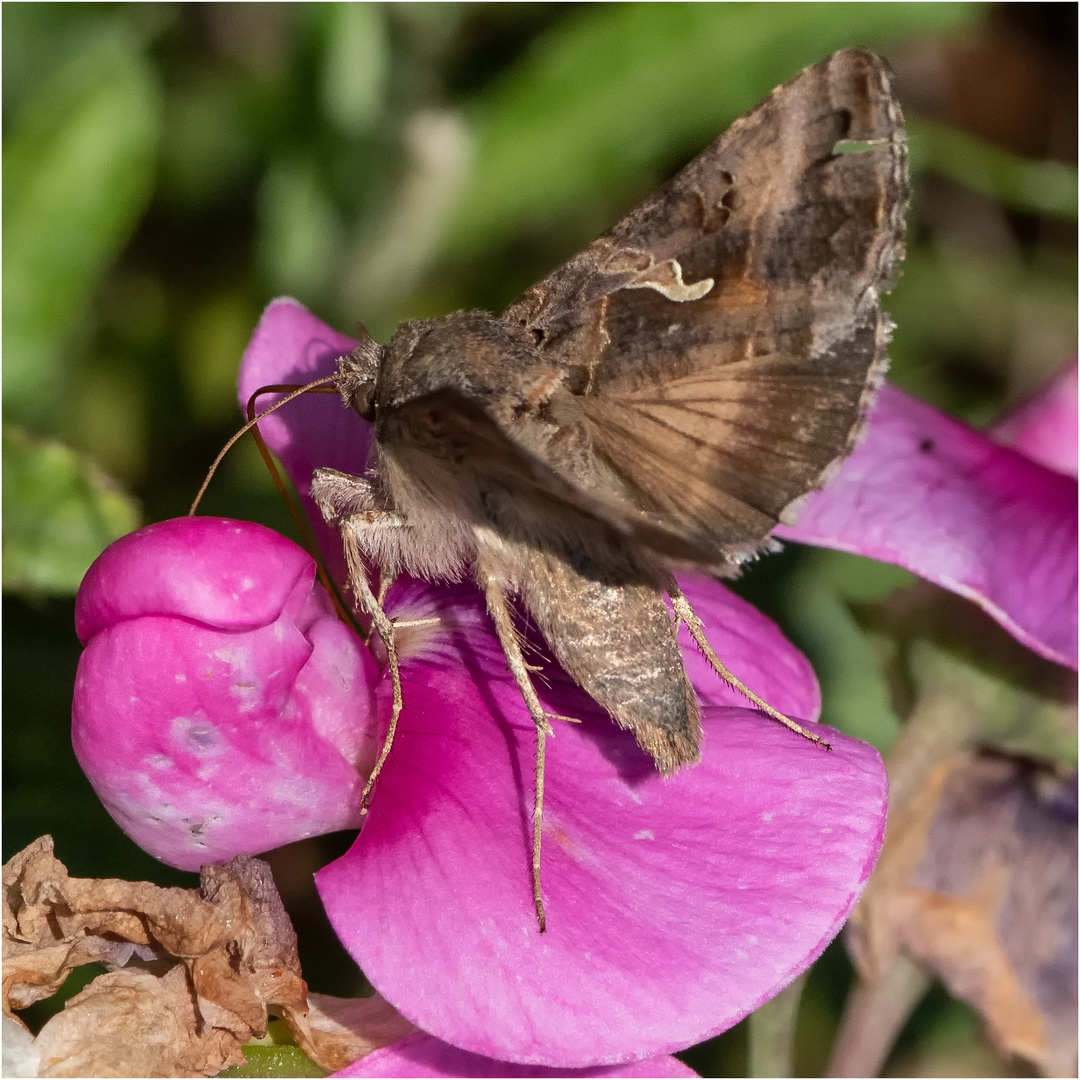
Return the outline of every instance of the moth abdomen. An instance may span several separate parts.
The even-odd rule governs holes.
[[[671,618],[663,600],[663,593],[644,570],[628,565],[595,565],[584,551],[574,560],[540,549],[526,548],[515,553],[521,597],[561,666],[622,727],[627,728],[665,776],[699,759],[701,739],[700,708],[684,669]]]

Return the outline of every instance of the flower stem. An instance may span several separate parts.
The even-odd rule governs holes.
[[[846,1003],[829,1064],[825,1072],[826,1077],[877,1077],[897,1037],[913,1010],[928,990],[932,980],[930,975],[901,951],[882,978],[873,983],[860,980],[854,985]]]
[[[806,972],[749,1016],[749,1077],[793,1077],[792,1051],[799,1005],[807,977]]]

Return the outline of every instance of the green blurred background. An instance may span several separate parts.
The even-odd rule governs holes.
[[[72,629],[73,590],[102,546],[140,523],[184,514],[211,460],[241,419],[233,393],[238,361],[262,308],[274,296],[291,293],[346,333],[361,319],[384,342],[401,319],[504,304],[614,221],[779,82],[840,47],[867,44],[891,60],[909,123],[914,191],[905,274],[887,304],[897,323],[891,377],[906,389],[980,426],[1052,375],[1076,350],[1076,4],[878,4],[3,4],[3,291],[4,859],[45,831],[74,874],[194,883],[138,851],[106,817],[74,762],[67,729],[78,646]],[[815,662],[825,690],[825,720],[888,749],[903,717],[855,611],[904,580],[903,573],[847,556],[792,548],[755,566],[737,587],[779,621]],[[936,989],[911,1019],[886,1069],[889,1075],[998,1075],[1014,1071],[983,1043],[976,1017]],[[309,874],[349,842],[345,835],[276,852],[272,863],[300,933],[305,974],[316,990],[355,994],[364,983],[321,919]],[[814,971],[800,1012],[795,1065],[801,1075],[820,1075],[851,974],[843,949],[834,944]],[[259,520],[292,535],[292,526],[252,445],[235,449],[212,485],[202,511]],[[686,1056],[705,1075],[742,1075],[747,1067],[743,1025]]]

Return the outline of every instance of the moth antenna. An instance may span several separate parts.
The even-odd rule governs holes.
[[[246,432],[251,431],[260,453],[276,487],[284,500],[300,536],[302,546],[315,561],[317,573],[340,618],[348,623],[363,637],[363,631],[343,601],[329,574],[318,546],[309,530],[303,513],[296,505],[285,484],[258,427],[258,421],[305,393],[337,393],[333,384],[336,376],[328,376],[307,384],[270,384],[260,387],[250,396],[247,406],[248,422],[230,438],[214,460],[190,508],[188,516],[194,516],[213,476],[228,451]],[[255,413],[255,401],[266,393],[287,393],[285,397],[260,413]]]
[[[303,547],[314,560],[319,579],[331,600],[340,619],[348,624],[367,642],[365,631],[358,623],[350,605],[346,605],[336,584],[331,577],[315,537],[309,530],[305,514],[295,503],[266,444],[256,423],[251,430],[258,449],[277,489],[284,501],[296,526]],[[283,392],[295,389],[291,384],[272,384],[258,388],[250,397],[247,406],[249,422],[256,421],[255,403],[258,397],[266,393]],[[337,388],[313,383],[301,388],[304,392],[319,393],[335,393]]]
[[[335,376],[329,376],[301,386],[294,384],[276,384],[260,388],[249,401],[249,414],[251,410],[251,405],[255,398],[265,392],[280,392],[284,390],[290,391],[286,397],[275,403],[259,414],[252,416],[246,424],[228,440],[213,462],[188,512],[188,516],[194,516],[214,474],[227,453],[244,434],[256,427],[259,421],[303,394],[311,392],[336,392],[316,389],[334,383]]]

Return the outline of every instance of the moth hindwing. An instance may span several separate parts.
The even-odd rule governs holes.
[[[671,566],[692,563],[724,575],[768,545],[770,532],[801,496],[821,485],[853,445],[885,366],[889,323],[879,301],[902,254],[907,182],[903,121],[886,64],[868,51],[852,48],[807,68],[767,97],[636,210],[496,316],[476,311],[402,324],[385,350],[368,339],[339,365],[338,385],[347,403],[375,424],[370,475],[360,479],[320,469],[311,488],[326,518],[343,531],[356,596],[376,603],[363,577],[365,560],[377,564],[384,579],[400,572],[449,581],[472,575],[484,591],[504,650],[537,728],[539,742],[534,821],[534,897],[543,926],[539,876],[544,740],[549,728],[509,615],[510,598],[523,603],[562,666],[649,753],[665,774],[699,758],[700,711],[678,651],[664,592],[709,654],[702,628],[671,578]],[[712,653],[719,674],[746,691]]]

